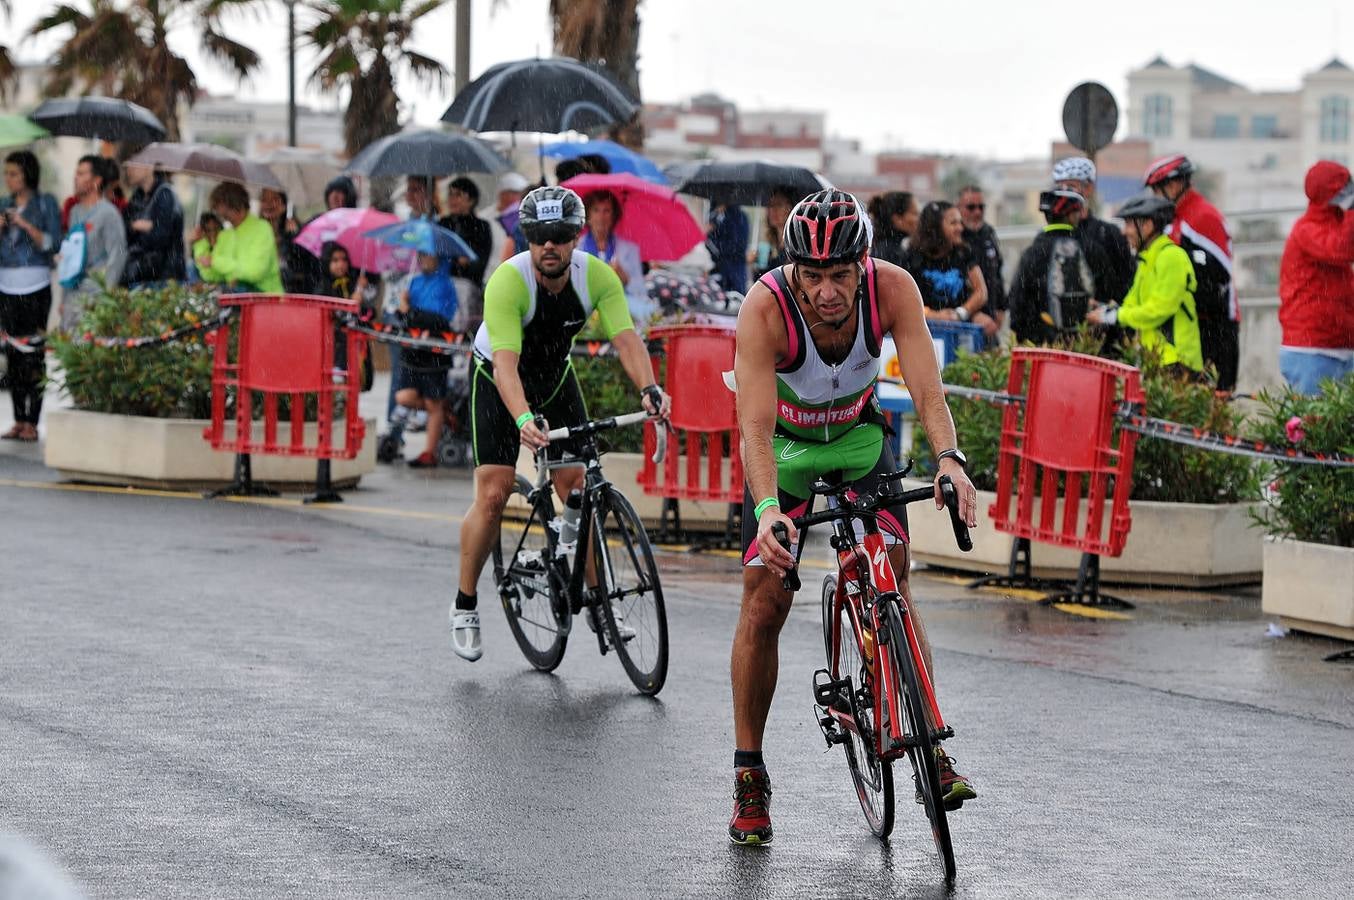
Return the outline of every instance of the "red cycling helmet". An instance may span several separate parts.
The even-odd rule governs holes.
[[[1180,178],[1188,179],[1194,172],[1195,168],[1191,161],[1184,154],[1175,154],[1155,160],[1147,170],[1144,177],[1144,186],[1152,187],[1173,179]]]
[[[850,193],[828,189],[811,194],[798,202],[788,216],[783,233],[784,255],[793,263],[819,268],[858,261],[870,246],[870,228],[865,211],[857,199]]]
[[[1055,216],[1067,216],[1075,209],[1084,209],[1085,201],[1081,194],[1067,189],[1053,189],[1042,192],[1039,196],[1039,208],[1041,212]]]

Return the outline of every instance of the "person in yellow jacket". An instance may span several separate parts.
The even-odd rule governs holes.
[[[1165,366],[1176,366],[1195,376],[1202,372],[1203,364],[1200,335],[1194,295],[1197,288],[1197,279],[1188,254],[1165,234],[1165,228],[1174,218],[1174,204],[1161,197],[1143,196],[1130,199],[1118,212],[1126,222],[1125,233],[1137,252],[1138,266],[1131,286],[1121,305],[1102,306],[1089,312],[1086,319],[1093,324],[1125,326],[1137,330],[1143,347],[1155,351]]]
[[[248,193],[242,185],[223,181],[210,192],[208,199],[209,208],[222,220],[229,223],[231,227],[222,231],[210,253],[198,259],[199,273],[204,282],[226,285],[229,290],[282,293],[283,289],[280,274],[275,233],[270,224],[250,211]]]

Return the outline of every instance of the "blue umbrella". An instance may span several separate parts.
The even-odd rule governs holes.
[[[424,219],[414,219],[384,226],[365,232],[363,236],[409,251],[433,255],[443,259],[466,257],[473,261],[477,260],[477,255],[460,236],[448,229]]]
[[[542,152],[544,156],[561,159],[572,159],[584,155],[600,155],[610,163],[612,173],[630,173],[649,181],[666,186],[669,180],[653,161],[617,143],[607,140],[591,140],[583,142],[562,142],[546,145]]]

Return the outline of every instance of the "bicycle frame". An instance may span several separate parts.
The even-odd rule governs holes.
[[[932,718],[931,727],[936,735],[947,730],[935,696],[928,670],[906,601],[899,590],[883,536],[873,516],[860,515],[867,528],[862,542],[857,542],[853,530],[841,521],[834,522],[834,546],[838,547],[838,579],[832,607],[832,650],[829,673],[834,681],[857,677],[855,673],[841,673],[841,613],[845,609],[858,645],[865,649],[872,683],[873,720],[876,724],[874,751],[880,759],[891,760],[904,755],[912,738],[903,731],[900,700],[903,690],[901,678],[889,654],[877,652],[889,639],[885,608],[889,602],[897,603],[909,652],[916,667]],[[829,707],[825,710],[842,728],[860,736],[854,714]],[[872,583],[875,588],[876,601],[866,606],[866,587]]]

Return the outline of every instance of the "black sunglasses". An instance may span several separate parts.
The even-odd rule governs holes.
[[[574,225],[561,222],[537,223],[522,226],[523,233],[530,244],[541,245],[552,243],[559,245],[569,243],[577,239],[581,229]]]
[[[969,211],[985,211],[985,203],[969,203],[964,205],[964,208]]]

